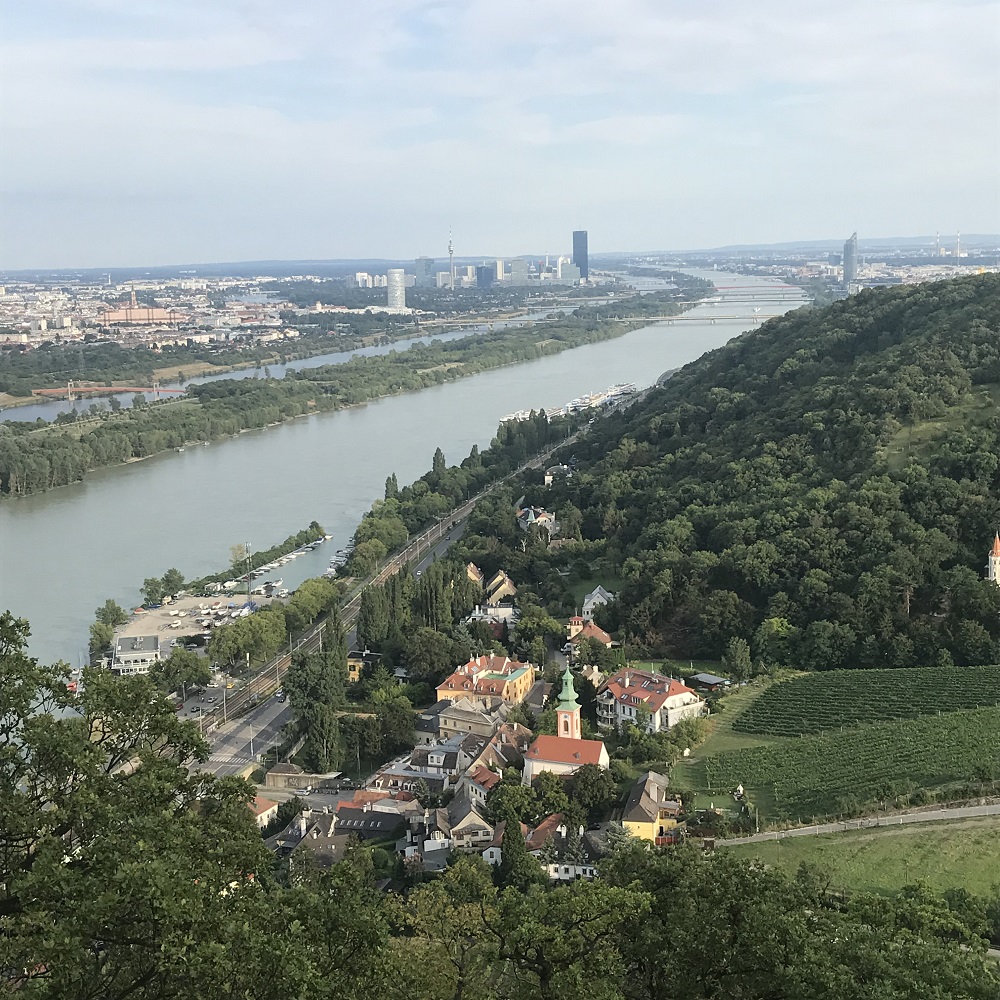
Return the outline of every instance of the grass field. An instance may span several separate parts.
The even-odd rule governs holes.
[[[936,890],[961,887],[978,894],[988,894],[1000,880],[1000,816],[794,838],[725,848],[741,857],[758,859],[793,874],[803,861],[820,866],[829,874],[832,889],[892,893],[919,880]]]
[[[706,768],[706,759],[724,753],[744,751],[753,748],[770,747],[785,741],[777,738],[740,733],[733,728],[736,720],[768,690],[769,685],[761,683],[732,691],[723,698],[715,713],[710,718],[712,730],[705,742],[693,751],[692,757],[678,762],[670,771],[671,789],[694,792],[695,808],[724,807],[733,803],[717,787],[713,791],[709,786]],[[771,803],[766,792],[755,794],[754,801],[766,816]]]

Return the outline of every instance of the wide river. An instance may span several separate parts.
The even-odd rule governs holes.
[[[31,653],[46,662],[60,658],[79,666],[95,608],[110,596],[129,608],[137,604],[142,581],[173,566],[192,579],[226,567],[231,545],[244,542],[265,549],[317,519],[334,537],[330,542],[280,569],[286,588],[323,572],[335,550],[345,545],[371,502],[382,495],[386,477],[394,472],[402,485],[428,471],[435,448],[441,446],[449,463],[460,462],[475,444],[482,448],[490,444],[502,416],[515,410],[551,407],[622,381],[648,387],[665,371],[676,368],[721,345],[753,324],[750,318],[712,322],[712,315],[753,316],[744,289],[775,287],[775,282],[722,272],[691,271],[714,281],[737,302],[700,305],[684,315],[704,320],[644,326],[623,337],[341,411],[302,418],[280,426],[90,474],[84,482],[0,504],[0,607],[31,621]],[[785,312],[794,302],[760,300],[760,318]]]

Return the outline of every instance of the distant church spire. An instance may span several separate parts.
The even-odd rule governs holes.
[[[987,580],[991,581],[1000,586],[1000,532],[996,532],[994,542],[988,558],[986,573]]]
[[[560,697],[556,707],[557,713],[557,737],[581,739],[580,707],[576,695],[573,676],[568,663],[562,678],[562,687]]]

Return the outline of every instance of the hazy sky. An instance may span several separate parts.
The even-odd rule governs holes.
[[[567,251],[573,228],[588,228],[592,250],[681,248],[826,237],[999,231],[1000,5],[970,0],[839,0],[833,3],[709,0],[2,0],[0,267],[85,266],[287,258],[442,256],[452,224],[458,254]]]

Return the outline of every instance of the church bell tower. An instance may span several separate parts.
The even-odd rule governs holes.
[[[1000,532],[997,532],[988,559],[986,571],[986,579],[1000,587]]]
[[[557,737],[581,740],[581,729],[580,706],[577,700],[572,673],[568,665],[562,677],[562,688],[559,700],[556,707],[557,715]]]

